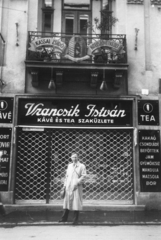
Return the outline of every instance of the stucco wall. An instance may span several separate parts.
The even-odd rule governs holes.
[[[152,63],[152,68],[153,78],[151,82],[149,82],[149,90],[150,88],[152,92],[157,93],[158,93],[158,88],[159,88],[158,84],[159,82],[159,78],[161,78],[161,57],[161,32],[160,28],[161,24],[161,9],[156,6],[155,7],[151,7],[150,16],[150,25],[151,45]]]
[[[128,78],[129,94],[141,94],[141,89],[149,89],[149,95],[154,95],[158,94],[158,90],[159,86],[158,84],[158,80],[161,74],[160,65],[160,55],[161,47],[160,49],[161,35],[160,29],[161,21],[161,12],[156,5],[152,7],[149,0],[146,2],[145,6],[142,4],[127,4],[126,0],[125,0],[115,2],[114,7],[114,14],[119,20],[116,25],[113,29],[113,33],[126,34],[127,39],[128,61],[129,66],[128,73]],[[139,29],[138,33],[137,42],[137,50],[135,50],[135,45],[136,33],[135,29]],[[148,70],[146,66],[147,58],[148,56],[151,66]],[[149,9],[148,12],[146,10],[147,4]],[[147,38],[148,34],[150,36],[149,41]]]
[[[41,9],[42,5],[42,1],[36,0],[34,0],[34,5],[32,0],[28,0],[28,26],[27,30],[30,31],[41,31],[41,27],[40,26],[42,25],[41,18],[39,16],[39,10]],[[39,22],[38,20],[39,18]]]
[[[126,28],[127,34],[126,32],[127,38],[128,62],[129,65],[128,76],[129,93],[134,94],[139,93],[137,94],[141,94],[141,89],[143,88],[147,88],[145,78],[145,55],[144,34],[144,10],[143,5],[129,5],[131,4],[127,5],[127,21],[126,19],[127,24]],[[137,50],[135,50],[135,45],[137,48]],[[138,31],[138,36],[137,33],[137,29]],[[136,34],[137,36],[137,41],[136,38]]]
[[[24,62],[26,53],[27,34],[27,20],[28,16],[27,7],[27,1],[23,0],[24,1],[12,1],[7,0],[2,2],[5,4],[3,5],[2,24],[2,31],[4,38],[6,42],[5,53],[5,65],[3,68],[3,80],[5,81],[6,85],[4,89],[3,88],[3,92],[11,93],[15,93],[15,92],[19,93],[24,92],[25,82],[25,66]],[[18,24],[18,32],[17,34],[16,23]],[[18,43],[18,45],[15,44]]]
[[[62,6],[61,1],[55,1],[54,4],[54,27],[53,31],[56,32],[61,32],[61,26],[62,18],[61,20],[62,14],[61,9],[62,11]]]

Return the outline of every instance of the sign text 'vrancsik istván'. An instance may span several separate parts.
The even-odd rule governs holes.
[[[125,103],[126,102],[110,101],[105,102],[97,101],[90,101],[89,103],[83,100],[79,101],[75,101],[69,100],[64,100],[64,102],[59,100],[56,103],[48,101],[40,102],[27,102],[23,101],[20,105],[19,124],[24,124],[28,122],[30,124],[71,124],[75,124],[79,125],[82,124],[93,125],[97,124],[110,125],[132,125],[132,106],[131,102]]]

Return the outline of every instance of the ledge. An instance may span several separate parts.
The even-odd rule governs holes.
[[[127,0],[127,3],[130,4],[143,4],[144,0]]]
[[[19,204],[16,204],[12,205],[4,205],[4,210],[5,208],[6,213],[10,213],[16,211],[20,211],[24,212],[28,211],[28,212],[32,211],[37,212],[41,211],[40,212],[48,210],[53,211],[62,211],[63,207],[62,208],[62,204],[23,204],[25,205]],[[145,205],[113,205],[99,206],[95,205],[91,206],[84,204],[83,211],[86,212],[108,211],[112,212],[126,212],[131,212],[135,211],[136,212],[145,210]]]
[[[106,70],[115,69],[128,70],[128,65],[127,63],[123,64],[122,63],[112,64],[87,64],[83,63],[79,64],[75,63],[56,63],[51,61],[47,62],[35,61],[27,61],[27,60],[25,61],[26,67],[41,68],[45,68],[62,69],[87,69],[85,70],[108,69]]]

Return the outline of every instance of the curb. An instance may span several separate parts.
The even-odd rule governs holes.
[[[5,223],[0,223],[0,228],[3,227],[10,228],[19,226],[71,226],[75,227],[84,226],[114,226],[129,225],[127,226],[134,225],[138,226],[149,225],[161,225],[161,222],[82,222],[77,225],[73,225],[72,222],[63,223],[55,222],[45,222],[41,221],[43,222],[25,222],[13,223],[9,223],[3,222]]]

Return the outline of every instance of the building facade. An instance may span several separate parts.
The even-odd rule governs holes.
[[[0,200],[4,204],[62,204],[59,192],[63,184],[66,168],[70,160],[70,156],[73,151],[79,152],[79,157],[86,166],[87,170],[87,177],[84,187],[84,206],[90,206],[105,207],[110,205],[139,207],[143,206],[149,209],[161,209],[161,167],[160,144],[161,131],[160,117],[160,86],[161,82],[160,55],[161,50],[160,43],[161,36],[160,29],[161,15],[160,17],[161,1],[151,0],[88,0],[30,0],[0,0],[0,129]]]

